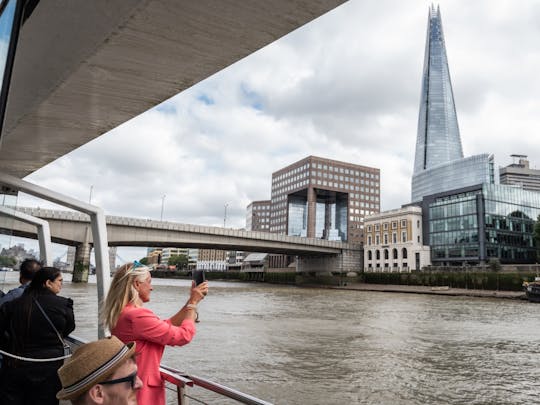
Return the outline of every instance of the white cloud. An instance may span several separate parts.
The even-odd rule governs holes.
[[[166,194],[164,216],[166,220],[219,226],[223,224],[224,205],[228,204],[227,226],[244,227],[245,207],[250,201],[270,198],[271,172],[311,154],[381,168],[382,209],[396,208],[409,200],[428,9],[428,1],[368,0],[349,2],[273,44],[244,59],[150,111],[130,121],[31,175],[29,180],[86,201],[93,184],[93,203],[101,205],[108,214],[154,218],[159,218],[162,194]],[[465,155],[487,152],[495,153],[497,164],[509,164],[509,153],[527,153],[533,166],[540,166],[540,147],[535,137],[538,132],[540,48],[536,45],[539,35],[540,4],[536,1],[448,1],[440,1],[450,68]],[[22,206],[28,200],[20,197]]]

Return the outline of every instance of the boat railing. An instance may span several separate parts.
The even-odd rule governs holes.
[[[209,403],[205,400],[194,396],[195,387],[203,390],[197,393],[210,392],[221,397],[225,397],[236,401],[243,404],[254,405],[272,405],[271,403],[234,389],[207,379],[186,373],[165,365],[161,363],[160,368],[160,373],[165,382],[168,389],[176,389],[177,401],[178,405],[188,405],[191,398],[195,403]],[[71,335],[66,339],[73,349],[83,344],[88,342],[87,340]],[[172,385],[177,388],[169,387]]]

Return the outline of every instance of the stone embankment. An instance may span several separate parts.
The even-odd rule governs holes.
[[[346,285],[338,286],[328,286],[327,288],[348,290],[361,291],[389,292],[396,293],[403,293],[426,294],[436,295],[457,296],[492,298],[521,299],[526,299],[525,293],[521,291],[506,291],[484,290],[468,289],[444,287],[417,286],[397,285],[370,284],[362,283],[347,283]]]

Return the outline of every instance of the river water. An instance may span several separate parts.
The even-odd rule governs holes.
[[[165,364],[221,383],[277,404],[523,404],[540,403],[540,305],[524,301],[316,289],[249,283],[221,282],[212,281],[209,295],[201,304],[197,336],[189,345],[178,348],[167,348],[163,360]],[[74,298],[77,327],[75,335],[90,339],[96,338],[97,304],[95,283],[79,285],[66,282],[61,295]],[[162,317],[170,316],[187,301],[189,281],[153,279],[154,289],[149,307]],[[16,273],[10,273],[4,290],[16,284]],[[203,396],[206,402],[216,404],[234,403]]]

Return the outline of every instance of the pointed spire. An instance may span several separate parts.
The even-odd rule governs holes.
[[[414,171],[414,175],[441,163],[445,163],[457,159],[463,158],[463,154],[449,71],[439,5],[436,9],[432,3],[429,12],[422,85],[422,89],[419,116]]]

